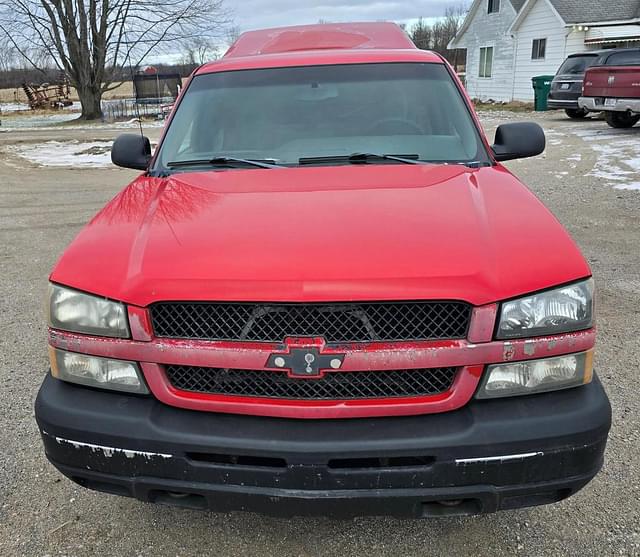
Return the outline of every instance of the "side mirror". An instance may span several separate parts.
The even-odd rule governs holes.
[[[536,156],[540,154],[545,150],[546,142],[544,131],[538,124],[530,122],[516,123],[504,124],[498,127],[495,136],[495,142],[492,148],[497,161],[503,161]]]
[[[121,167],[142,170],[146,170],[151,159],[151,148],[149,138],[136,134],[122,134],[116,138],[111,149],[111,159],[114,164]]]

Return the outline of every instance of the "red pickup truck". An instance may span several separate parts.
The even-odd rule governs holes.
[[[402,29],[390,23],[303,26],[244,33],[221,60],[199,67],[185,85],[155,153],[142,135],[122,135],[112,145],[113,163],[143,171],[82,230],[54,267],[48,292],[50,367],[36,400],[35,411],[47,457],[65,476],[87,488],[159,503],[220,510],[252,510],[279,515],[322,514],[330,515],[387,514],[416,517],[474,514],[561,501],[586,485],[602,466],[611,416],[609,401],[593,369],[595,334],[593,282],[588,264],[559,222],[501,162],[542,153],[545,137],[537,124],[513,123],[499,126],[493,146],[487,141],[471,103],[451,67],[439,55],[414,48]]]
[[[600,57],[594,65],[586,71],[584,80],[583,95],[578,101],[579,107],[590,112],[603,112],[606,120],[609,125],[616,128],[631,128],[640,120],[640,49],[636,48],[609,51]]]

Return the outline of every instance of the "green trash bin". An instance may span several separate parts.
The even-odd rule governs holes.
[[[547,102],[551,87],[551,83],[554,77],[549,75],[545,75],[541,76],[536,76],[532,78],[535,102],[535,111],[544,111],[548,110]]]

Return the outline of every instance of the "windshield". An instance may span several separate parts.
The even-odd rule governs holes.
[[[595,63],[597,59],[597,56],[577,56],[568,58],[562,65],[556,75],[580,75],[584,74],[587,68]]]
[[[155,170],[180,167],[183,171],[188,161],[200,162],[221,157],[230,157],[288,165],[296,165],[311,158],[346,157],[355,153],[370,153],[392,155],[430,162],[490,162],[476,126],[458,88],[442,64],[395,63],[321,66],[234,71],[198,75],[192,80],[172,119],[155,164]],[[383,162],[400,164],[390,158]],[[333,164],[349,164],[347,159]]]

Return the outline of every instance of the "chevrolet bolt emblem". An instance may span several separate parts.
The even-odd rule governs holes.
[[[270,355],[266,364],[266,368],[274,368],[287,370],[292,377],[306,377],[317,378],[322,376],[324,371],[331,370],[338,370],[342,365],[345,354],[325,354],[321,352],[322,347],[314,346],[291,346],[286,353],[275,353]]]
[[[311,365],[315,360],[315,356],[311,353],[307,353],[304,358],[307,365],[305,371],[309,374],[313,373],[313,369]]]

